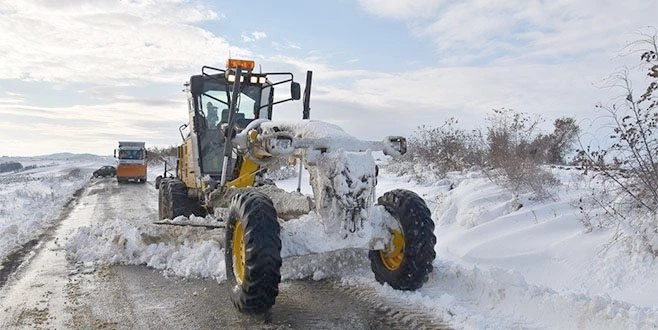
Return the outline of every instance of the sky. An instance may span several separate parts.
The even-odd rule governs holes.
[[[511,0],[507,1],[379,0],[295,1],[100,0],[96,1],[68,0],[0,0],[0,155],[27,156],[64,152],[110,155],[118,140],[141,140],[152,146],[169,146],[181,143],[178,127],[187,121],[187,107],[182,85],[204,65],[222,67],[228,57],[253,59],[264,72],[289,71],[303,84],[306,70],[313,70],[311,118],[336,124],[360,139],[379,140],[388,135],[411,135],[421,125],[438,126],[453,116],[464,129],[481,128],[492,109],[508,108],[543,116],[548,131],[554,118],[573,115],[591,137],[601,132],[596,103],[612,104],[622,92],[608,87],[607,77],[621,70],[635,70],[640,56],[626,46],[658,24],[658,1],[573,1]],[[275,120],[301,119],[302,102],[288,102],[275,110]],[[645,84],[640,75],[634,86],[639,91]]]

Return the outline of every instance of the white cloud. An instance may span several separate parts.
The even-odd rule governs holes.
[[[595,105],[600,102],[611,104],[621,91],[617,89],[603,89],[597,82],[614,72],[614,68],[639,62],[638,54],[625,58],[614,58],[615,51],[595,53],[574,63],[507,63],[503,61],[486,66],[466,66],[426,67],[418,70],[405,72],[375,72],[364,70],[342,70],[327,63],[327,59],[317,56],[302,58],[280,56],[269,58],[263,68],[294,72],[297,80],[303,83],[305,70],[314,70],[313,92],[311,99],[311,118],[324,120],[340,125],[347,131],[361,138],[376,139],[386,135],[400,134],[409,136],[419,126],[423,124],[437,126],[450,117],[459,119],[461,127],[468,129],[482,128],[492,109],[509,108],[528,113],[541,115],[546,121],[541,128],[547,131],[551,129],[553,120],[565,116],[575,117],[585,132],[589,133],[591,123],[600,120],[603,114],[596,110]],[[292,110],[274,112],[276,119],[298,119],[300,111],[298,105],[284,105]],[[596,137],[605,137],[609,132],[597,128]]]
[[[438,8],[447,1],[441,0],[415,0],[409,1],[387,0],[358,0],[358,1],[362,8],[375,14],[384,17],[398,19],[411,19],[421,17],[427,17],[432,15],[435,11]]]
[[[632,33],[643,26],[657,24],[658,3],[654,1],[632,0],[621,2],[608,0],[570,1],[515,0],[501,1],[476,0],[454,1],[413,0],[401,2],[393,0],[359,0],[363,9],[377,15],[404,20],[408,23],[411,33],[422,39],[428,39],[434,44],[438,58],[443,64],[475,64],[499,60],[506,61],[513,59],[529,62],[552,61],[564,61],[569,58],[603,50],[617,49],[633,38]]]
[[[265,32],[255,31],[250,33],[244,33],[244,31],[241,35],[241,40],[246,43],[254,42],[259,40],[264,39],[268,36]]]
[[[24,100],[24,95],[19,93],[9,92],[11,91],[5,91],[4,93],[0,93],[0,106],[3,104],[15,104],[22,103],[26,100]]]
[[[3,142],[0,146],[0,155],[34,155],[58,152],[93,153],[103,155],[111,154],[115,142],[124,139],[138,139],[147,141],[151,145],[167,146],[180,143],[180,137],[177,130],[181,123],[187,122],[186,102],[182,94],[180,99],[162,100],[158,102],[139,101],[129,98],[119,102],[95,105],[79,105],[64,107],[41,107],[16,104],[0,104],[0,130]]]
[[[302,48],[300,44],[289,40],[282,41],[284,42],[271,41],[271,44],[272,48],[278,52],[285,52],[291,50],[301,50]]]
[[[217,54],[229,54],[229,44],[223,39],[194,25],[203,21],[220,19],[221,15],[194,2],[178,0],[162,1],[84,1],[52,2],[25,0],[26,1],[0,3],[0,53],[4,54],[0,65],[0,79],[15,79],[44,81],[61,83],[72,82],[92,82],[96,84],[114,84],[119,81],[133,81],[137,80],[177,82],[202,63],[214,63],[217,59]],[[240,56],[250,53],[246,50],[230,46],[231,53]]]

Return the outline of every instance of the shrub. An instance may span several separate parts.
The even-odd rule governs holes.
[[[23,165],[21,163],[17,162],[6,162],[4,163],[0,163],[0,173],[6,172],[17,171],[23,169]]]
[[[534,193],[537,198],[547,197],[548,193],[544,187],[558,183],[554,176],[540,167],[546,157],[542,155],[538,144],[551,142],[548,138],[543,138],[538,132],[538,128],[541,118],[509,109],[494,109],[494,114],[487,117],[487,124],[486,143],[487,147],[485,172],[491,180],[506,188],[516,195],[526,191]]]
[[[597,104],[597,107],[605,112],[611,120],[613,128],[611,134],[612,142],[607,148],[593,148],[589,146],[578,152],[578,161],[586,170],[595,170],[596,175],[612,185],[604,195],[614,196],[614,200],[599,202],[618,223],[626,235],[652,252],[654,256],[658,255],[658,99],[655,94],[658,87],[658,51],[656,39],[656,30],[651,34],[645,34],[643,39],[628,45],[632,47],[640,47],[641,68],[647,69],[648,85],[641,95],[636,95],[632,89],[632,83],[626,71],[614,76],[617,82],[615,86],[621,88],[624,96],[622,101],[610,106]]]
[[[546,164],[564,165],[567,163],[566,159],[567,155],[575,149],[573,147],[576,142],[580,133],[580,128],[576,123],[575,119],[571,117],[563,117],[555,120],[553,133],[546,135],[539,135],[532,143],[531,148],[534,152],[534,157],[539,163]]]
[[[411,174],[418,179],[425,179],[428,175],[443,178],[449,171],[461,171],[476,165],[482,164],[483,154],[476,132],[470,133],[456,127],[458,123],[453,117],[444,122],[441,126],[435,127],[423,125],[419,127],[409,139],[408,144],[408,153],[399,160],[390,164],[388,168],[399,174]]]
[[[147,148],[147,164],[160,164],[171,159],[177,159],[177,147],[175,146],[164,147],[160,148],[156,146]],[[169,165],[175,165],[175,163]]]

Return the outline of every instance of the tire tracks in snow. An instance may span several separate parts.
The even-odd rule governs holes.
[[[333,287],[342,292],[355,298],[374,311],[387,321],[386,325],[390,329],[451,329],[448,325],[442,322],[437,316],[402,303],[403,302],[396,301],[383,297],[373,290],[369,288],[362,286],[349,285],[338,282],[333,282]]]

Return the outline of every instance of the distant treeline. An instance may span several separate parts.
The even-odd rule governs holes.
[[[21,163],[17,162],[6,162],[4,163],[0,163],[0,173],[16,171],[22,170],[23,169],[23,165]]]

